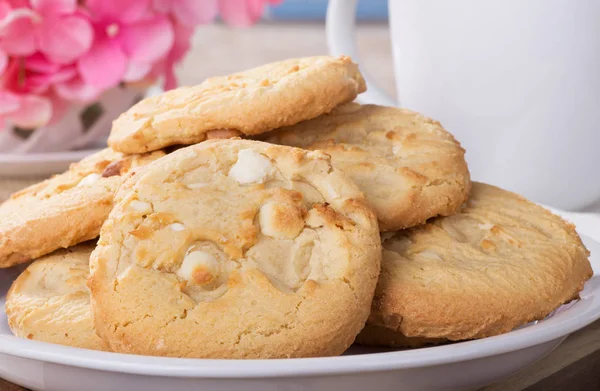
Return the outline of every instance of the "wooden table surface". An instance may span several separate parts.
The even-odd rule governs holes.
[[[315,23],[299,24],[263,24],[247,30],[237,30],[218,25],[207,26],[199,28],[194,38],[193,48],[178,71],[181,84],[195,84],[210,76],[224,74],[282,59],[327,53],[323,25]],[[527,390],[531,391],[574,390],[580,391],[593,390],[600,390],[600,321],[568,337],[566,341],[546,357],[529,367],[497,384],[485,387],[484,391],[508,391]],[[375,80],[391,94],[394,94],[394,82],[387,25],[366,24],[360,26],[357,39],[365,69],[372,74]],[[11,193],[40,179],[0,179],[0,200],[7,198]],[[0,379],[0,391],[26,390]]]

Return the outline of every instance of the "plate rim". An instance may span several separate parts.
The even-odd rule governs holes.
[[[0,153],[0,164],[40,164],[73,161],[71,162],[77,161],[89,155],[99,151],[102,149],[95,148],[93,149],[87,149],[71,151],[38,153],[25,153],[21,154],[5,153]]]
[[[553,317],[537,324],[496,336],[453,344],[408,350],[333,357],[279,359],[256,359],[246,360],[155,357],[88,350],[29,340],[10,335],[0,334],[0,354],[80,368],[138,375],[173,377],[225,379],[321,376],[368,372],[391,371],[433,366],[479,359],[522,350],[561,339],[599,319],[600,315],[600,284],[595,281],[590,290],[571,306]],[[581,234],[584,244],[593,251],[591,258],[600,265],[600,243],[587,235]],[[596,272],[596,280],[600,279],[600,271]]]

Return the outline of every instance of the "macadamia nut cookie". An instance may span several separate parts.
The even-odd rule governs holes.
[[[381,247],[376,218],[357,187],[344,173],[332,167],[329,156],[322,153],[246,140],[214,140],[181,149],[151,164],[120,190],[117,204],[103,227],[98,245],[92,256],[90,285],[96,330],[114,351],[129,353],[178,357],[243,358],[308,357],[338,355],[348,348],[366,321],[379,270]]]
[[[265,141],[312,150],[321,150],[331,155],[334,166],[349,175],[358,185],[377,214],[381,231],[393,231],[424,223],[428,218],[453,214],[466,199],[470,188],[470,177],[463,150],[453,136],[443,129],[439,123],[412,111],[389,107],[351,103],[336,108],[329,114],[266,134]]]
[[[159,149],[176,144],[194,144],[209,138],[228,138],[244,135],[254,135],[316,117],[331,110],[340,104],[352,101],[358,94],[366,90],[366,84],[355,63],[348,57],[321,56],[287,60],[268,64],[242,72],[208,79],[196,86],[178,88],[157,96],[147,98],[136,104],[114,121],[108,144],[115,150],[127,153],[140,153]]]
[[[15,193],[6,201],[0,205],[0,267],[8,267],[31,260],[61,248],[66,248],[97,237],[104,222],[113,206],[113,197],[123,180],[133,168],[144,165],[164,155],[161,150],[149,154],[125,156],[109,149],[105,149],[71,166],[68,171]]]
[[[6,300],[6,309],[9,325],[14,334],[20,337],[86,349],[106,350],[107,346],[95,333],[91,314],[90,297],[86,284],[89,273],[89,258],[95,243],[85,243],[68,249],[59,250],[35,261],[27,267],[13,283]]]
[[[479,338],[500,334],[532,321],[542,319],[559,306],[576,298],[586,282],[593,274],[588,258],[589,254],[572,225],[539,206],[513,193],[483,183],[474,183],[469,200],[461,212],[449,217],[437,218],[422,226],[399,232],[382,234],[383,250],[382,271],[378,284],[368,324],[357,339],[359,343],[394,346],[418,346],[423,344]]]

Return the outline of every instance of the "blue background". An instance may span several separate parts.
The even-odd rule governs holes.
[[[326,0],[284,0],[281,5],[272,7],[269,12],[269,17],[266,19],[275,20],[324,20],[328,1]],[[387,20],[388,0],[363,0],[358,3],[357,16],[358,20],[372,20],[376,21],[383,20]]]

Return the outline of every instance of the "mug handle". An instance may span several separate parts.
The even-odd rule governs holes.
[[[348,55],[357,63],[361,63],[355,43],[355,16],[358,0],[330,0],[328,5],[326,19],[326,30],[327,42],[330,54],[335,55]],[[361,103],[372,103],[390,106],[398,106],[398,102],[384,91],[375,85],[370,75],[362,69],[361,71],[367,83],[367,91],[359,96],[358,99]]]

